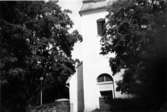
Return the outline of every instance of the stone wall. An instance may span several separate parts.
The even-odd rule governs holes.
[[[40,106],[29,107],[27,110],[27,112],[70,112],[70,104],[68,99],[60,99],[58,100],[57,100],[53,103],[49,104],[45,104]]]

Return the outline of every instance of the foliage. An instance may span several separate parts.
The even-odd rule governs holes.
[[[62,11],[60,7],[54,2],[30,1],[24,2],[14,1],[9,2],[5,1],[0,3],[0,75],[2,87],[2,100],[3,106],[13,111],[22,112],[27,104],[39,104],[39,98],[40,82],[40,77],[44,78],[42,87],[43,86],[44,95],[48,100],[44,102],[49,102],[53,100],[57,97],[62,97],[63,93],[63,88],[65,88],[65,83],[68,77],[75,72],[75,61],[71,57],[71,52],[73,49],[74,44],[78,41],[83,41],[81,36],[76,29],[71,33],[68,31],[72,28],[73,24],[68,15],[69,10]],[[48,93],[45,91],[51,91]]]
[[[110,58],[110,65],[114,75],[118,73],[122,69],[124,69],[123,78],[119,83],[118,81],[118,86],[117,90],[121,91],[123,93],[129,93],[144,97],[152,98],[158,101],[164,99],[165,95],[166,88],[165,83],[166,78],[165,74],[166,72],[165,68],[167,64],[167,53],[165,49],[167,44],[167,37],[166,39],[167,33],[166,34],[167,26],[167,4],[166,0],[119,0],[113,4],[109,11],[109,14],[107,15],[106,32],[105,36],[101,40],[101,46],[102,44],[101,50],[102,50],[101,54],[105,55],[110,53],[114,53],[117,55],[113,58]]]

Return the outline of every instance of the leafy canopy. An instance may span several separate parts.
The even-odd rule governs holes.
[[[29,1],[23,2],[17,1],[9,2],[5,1],[0,3],[0,75],[2,87],[2,102],[4,106],[14,111],[24,111],[22,110],[16,110],[23,108],[29,104],[39,104],[39,99],[40,81],[40,77],[44,77],[43,84],[44,97],[44,102],[48,102],[53,101],[58,97],[64,97],[67,91],[63,90],[65,87],[65,83],[68,77],[75,72],[75,61],[71,57],[71,52],[73,49],[74,44],[78,41],[83,41],[81,36],[76,29],[71,34],[68,30],[72,29],[73,23],[67,14],[71,11],[67,10],[62,11],[60,7],[55,2]]]
[[[167,4],[166,0],[118,0],[113,4],[111,8],[109,8],[109,13],[106,18],[108,20],[106,24],[106,32],[105,36],[101,40],[101,54],[105,55],[110,53],[114,53],[117,55],[113,58],[110,58],[110,65],[114,76],[122,69],[126,70],[123,74],[123,80],[119,81],[117,90],[121,91],[123,93],[129,93],[134,94],[138,96],[148,97],[152,97],[152,99],[156,99],[158,97],[164,97],[166,88],[165,85],[166,76],[165,75],[165,69],[167,60],[167,52],[165,49],[167,46],[167,37],[166,39],[167,34],[166,29],[167,31]]]

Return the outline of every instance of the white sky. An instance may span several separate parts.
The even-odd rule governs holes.
[[[80,9],[82,4],[82,0],[59,0],[58,4],[63,8],[61,9],[70,9],[72,11],[72,15],[71,13],[70,16],[72,20],[74,23],[74,29],[79,29],[79,17],[80,19],[79,13],[78,13]]]
[[[79,10],[80,10],[82,4],[82,0],[59,0],[58,4],[63,8],[61,9],[68,9],[72,11],[72,14],[69,15],[74,24],[73,29],[77,29],[80,33],[81,31],[81,23],[80,19],[81,19],[79,14]],[[76,58],[80,59],[81,58],[80,53],[81,52],[79,48],[81,45],[81,43],[76,43],[74,47],[74,49],[72,53],[72,57],[75,59]]]

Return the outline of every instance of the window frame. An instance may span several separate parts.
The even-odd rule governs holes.
[[[113,80],[112,76],[108,75],[110,74],[104,73],[100,75],[97,77],[97,82],[99,83],[112,82],[113,82]]]
[[[97,34],[100,36],[104,36],[105,32],[105,19],[103,18],[99,18],[101,19],[97,19],[96,24],[97,22]]]

